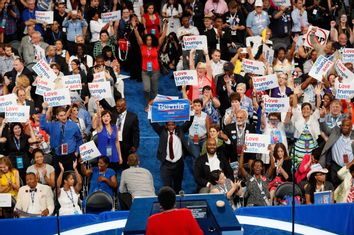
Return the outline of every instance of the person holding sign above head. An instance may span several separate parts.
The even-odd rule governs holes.
[[[59,215],[70,215],[83,214],[78,204],[81,188],[82,190],[82,178],[78,171],[77,166],[78,163],[76,159],[72,164],[72,168],[76,174],[74,175],[69,171],[64,172],[65,168],[61,163],[59,163],[60,169],[60,173],[57,179],[57,187],[58,201],[60,205]]]
[[[155,36],[151,34],[146,36],[142,39],[138,31],[137,26],[135,21],[133,21],[132,24],[135,36],[139,45],[141,50],[142,60],[142,78],[144,86],[144,97],[147,103],[155,98],[157,94],[158,88],[158,82],[160,75],[159,60],[158,53],[166,35],[167,29],[167,23],[165,20],[163,27],[163,31],[158,41]],[[147,111],[148,105],[146,105],[145,111]]]
[[[54,151],[53,162],[53,166],[56,170],[56,173],[59,173],[59,163],[63,164],[66,170],[72,170],[72,163],[78,156],[79,150],[79,146],[83,144],[82,136],[79,128],[75,122],[69,121],[67,117],[65,108],[61,107],[56,107],[56,115],[57,121],[47,122],[46,114],[50,114],[52,112],[52,108],[48,109],[48,103],[44,102],[42,105],[43,109],[42,114],[40,117],[40,128],[50,135],[50,144]]]
[[[159,136],[159,144],[157,154],[157,159],[161,162],[160,167],[160,173],[162,181],[164,186],[169,186],[173,188],[176,193],[180,191],[182,187],[183,174],[184,166],[184,159],[183,146],[187,148],[187,144],[184,138],[184,135],[188,130],[191,126],[194,120],[195,116],[192,116],[190,121],[188,121],[178,126],[173,121],[167,122],[165,126],[162,126],[157,123],[150,123],[154,130]]]
[[[239,165],[239,169],[241,176],[245,178],[246,182],[247,189],[245,193],[245,197],[247,200],[247,206],[271,206],[270,195],[268,188],[268,185],[270,181],[271,172],[272,172],[275,166],[273,157],[269,158],[271,159],[270,163],[271,163],[266,175],[263,175],[264,165],[263,161],[258,159],[253,162],[249,165],[250,169],[250,173],[247,172],[244,167],[244,153],[246,149],[246,145],[243,145],[240,155]]]
[[[119,140],[118,133],[118,127],[112,123],[112,116],[111,112],[104,110],[101,114],[101,110],[99,106],[99,102],[100,101],[96,100],[97,112],[97,119],[96,121],[98,137],[98,148],[101,154],[108,157],[110,160],[110,168],[115,169],[113,170],[118,170],[118,166],[122,164],[123,162]]]
[[[205,86],[210,86],[212,89],[212,93],[214,97],[216,94],[216,90],[214,81],[212,75],[212,70],[209,57],[208,51],[205,49],[203,50],[206,59],[206,63],[200,62],[199,61],[196,67],[198,80],[198,85],[196,86],[190,86],[188,90],[189,91],[187,91],[185,86],[182,86],[182,90],[183,96],[184,98],[188,98],[191,102],[202,97],[202,88]],[[189,60],[190,69],[193,70],[195,69],[195,61],[194,61],[196,50],[194,50],[194,49],[190,51],[190,55]]]

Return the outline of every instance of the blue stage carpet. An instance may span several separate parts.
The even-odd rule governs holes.
[[[140,136],[140,144],[138,152],[139,156],[140,156],[141,166],[147,169],[152,173],[156,192],[162,187],[162,182],[160,178],[160,163],[157,159],[156,155],[158,144],[158,137],[151,127],[147,118],[147,114],[144,110],[145,104],[146,103],[143,96],[143,84],[133,80],[125,79],[125,96],[127,103],[128,110],[137,114],[139,118]],[[194,193],[196,189],[196,185],[192,174],[192,162],[191,157],[187,156],[185,160],[185,165],[183,185],[183,190],[187,193]],[[177,89],[173,80],[166,76],[160,77],[158,93],[162,95],[179,96],[182,94]]]

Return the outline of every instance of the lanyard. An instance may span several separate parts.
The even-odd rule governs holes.
[[[67,196],[72,203],[74,208],[75,206],[73,195],[71,188],[70,189],[70,195],[71,195],[70,197],[68,193],[66,193],[68,192],[64,190]]]
[[[261,192],[262,195],[266,194],[264,193],[262,179],[261,179],[259,184],[258,180],[256,178],[256,176],[255,178],[253,175],[252,180],[253,178]]]
[[[16,140],[18,139],[15,137],[13,137],[14,142],[17,150],[20,151],[20,140]]]

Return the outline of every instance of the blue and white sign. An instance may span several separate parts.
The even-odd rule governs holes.
[[[158,101],[153,103],[152,105],[151,122],[165,122],[172,121],[176,122],[181,121],[188,121],[190,117],[190,104],[188,100],[184,99],[179,99],[177,100],[172,100]]]
[[[264,96],[264,100],[265,110],[266,113],[277,112],[277,113],[286,112],[288,111],[290,105],[289,104],[289,97],[283,98],[273,98],[268,96]]]
[[[253,79],[254,88],[258,91],[263,91],[275,88],[279,86],[276,74],[271,74],[271,75],[255,77],[251,78]]]
[[[318,57],[316,61],[313,65],[309,73],[309,77],[310,76],[321,82],[323,78],[323,76],[325,76],[332,66],[333,64],[333,62],[329,60],[325,57],[322,55]]]

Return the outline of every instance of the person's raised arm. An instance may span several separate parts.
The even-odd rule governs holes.
[[[209,79],[212,79],[213,77],[211,62],[209,56],[207,49],[205,49],[203,50],[204,54],[204,55],[206,59],[206,65],[207,75]]]
[[[95,100],[97,113],[96,124],[97,130],[96,128],[97,132],[101,132],[103,127],[102,125],[101,114],[101,110],[99,104],[99,100],[97,100],[99,99]]]
[[[163,29],[162,34],[161,34],[159,39],[158,40],[158,47],[160,48],[162,46],[167,33],[168,24],[167,21],[164,21],[163,25]]]
[[[132,21],[133,30],[136,38],[139,45],[140,46],[142,46],[144,44],[139,32],[138,29],[137,25],[135,21]]]
[[[57,183],[56,187],[57,187],[56,189],[58,197],[59,197],[60,193],[60,188],[62,183],[63,173],[64,175],[64,170],[65,170],[63,165],[61,165],[63,164],[59,162],[60,171],[59,175],[57,179]]]
[[[246,148],[245,144],[242,148],[242,150],[240,154],[239,165],[239,170],[241,174],[241,176],[245,177],[244,178],[248,176],[248,174],[244,167],[244,152],[246,149]]]
[[[190,52],[189,59],[189,68],[190,70],[194,70],[195,68],[195,63],[194,59],[195,59],[196,50],[194,49],[193,48]]]
[[[89,177],[93,174],[91,173],[93,173],[92,168],[87,168],[84,162],[81,162],[81,172],[84,176]]]
[[[267,171],[267,177],[270,178],[271,178],[271,177],[274,173],[275,165],[275,161],[273,153],[274,153],[274,148],[271,147],[271,145],[269,145],[269,150],[270,166]]]
[[[75,191],[78,195],[79,194],[82,188],[82,178],[78,171],[77,167],[78,161],[76,160],[74,161],[73,162],[73,168],[75,172],[76,179],[77,181],[75,187],[74,185]]]

